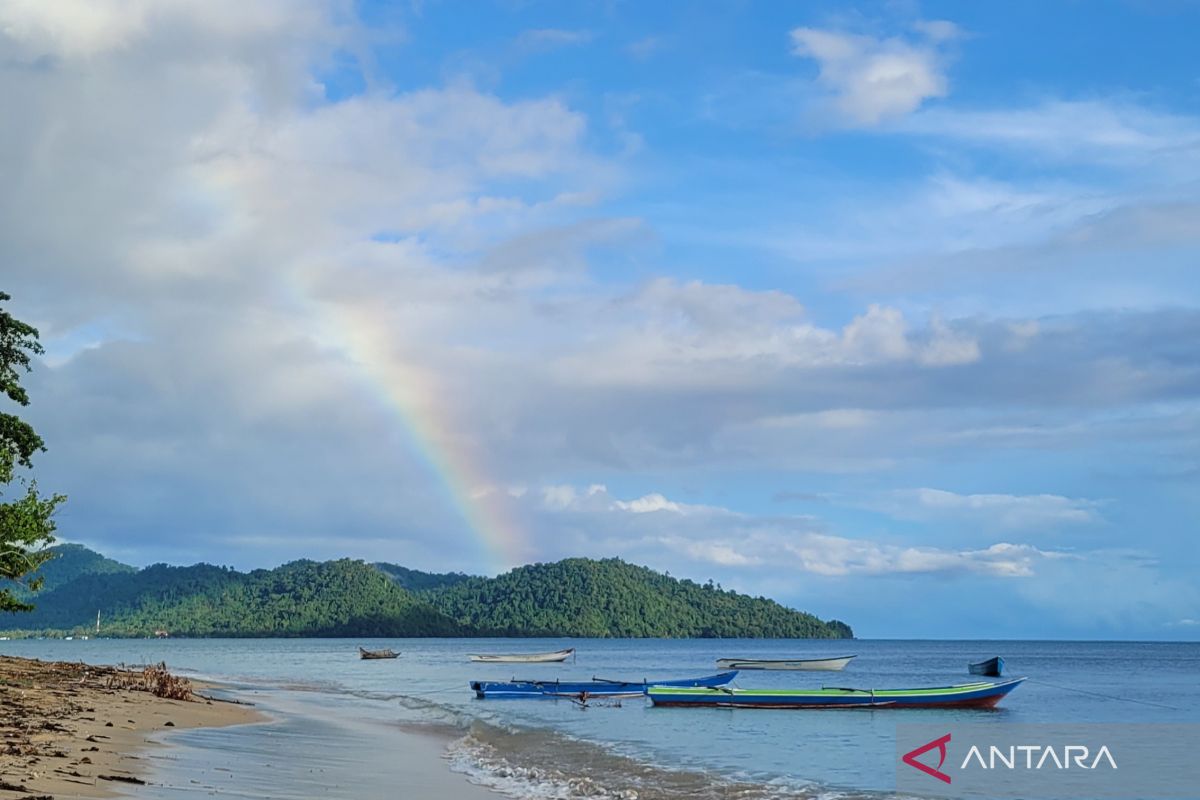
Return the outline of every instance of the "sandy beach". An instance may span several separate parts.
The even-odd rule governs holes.
[[[131,670],[74,663],[0,657],[0,798],[26,797],[89,798],[112,796],[118,787],[137,785],[145,779],[140,751],[154,744],[151,735],[172,729],[234,725],[260,721],[264,717],[251,707],[204,697],[206,685],[190,684],[191,700],[155,696],[155,688],[182,696],[188,694],[189,686],[155,670]]]
[[[406,797],[481,800],[498,796],[451,771],[444,757],[450,736],[415,733],[389,725],[386,732],[393,745],[385,756],[369,747],[379,734],[321,728],[319,724],[257,692],[249,699],[267,701],[267,708],[215,697],[212,684],[181,680],[157,668],[135,669],[0,656],[0,800],[174,796],[180,790],[247,796],[293,795],[351,796],[402,787]],[[200,728],[230,730],[243,750],[256,749],[267,762],[242,759],[220,751],[172,742],[172,732]],[[306,752],[270,750],[285,740],[311,739]],[[192,694],[189,700],[156,696],[156,691]]]

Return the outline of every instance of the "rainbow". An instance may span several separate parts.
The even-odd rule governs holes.
[[[497,573],[529,561],[533,553],[522,527],[515,518],[513,496],[489,476],[485,459],[454,417],[438,375],[403,355],[396,345],[396,335],[381,322],[383,315],[362,307],[348,308],[328,303],[307,302],[307,308],[314,311],[326,341],[344,351],[378,393],[382,404],[398,418],[415,451],[447,492],[447,497],[479,543],[485,560]]]

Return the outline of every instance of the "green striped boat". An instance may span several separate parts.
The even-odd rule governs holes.
[[[806,690],[697,688],[650,686],[646,694],[655,706],[696,707],[778,708],[796,709],[880,707],[887,708],[925,708],[936,707],[991,708],[1026,679],[1019,678],[999,683],[983,682],[944,687],[908,689],[867,689],[836,687]]]

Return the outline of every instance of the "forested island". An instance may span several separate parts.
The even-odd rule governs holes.
[[[837,620],[825,621],[762,597],[756,598],[660,573],[616,559],[572,559],[518,568],[494,578],[420,572],[397,565],[345,559],[323,562],[297,561],[269,570],[240,571],[206,564],[178,567],[159,564],[139,570],[104,557],[77,544],[54,547],[56,557],[42,566],[43,588],[34,598],[34,611],[0,614],[0,630],[9,636],[95,634],[98,611],[101,637],[144,637],[162,631],[174,636],[204,637],[371,636],[389,637],[474,636],[852,638],[851,627]]]

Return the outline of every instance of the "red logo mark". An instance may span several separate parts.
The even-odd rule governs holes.
[[[947,756],[946,744],[951,740],[951,733],[929,742],[903,755],[901,761],[931,776],[948,784],[951,784],[951,777],[940,770]],[[915,760],[920,756],[936,748],[939,752],[939,759],[937,769]]]

